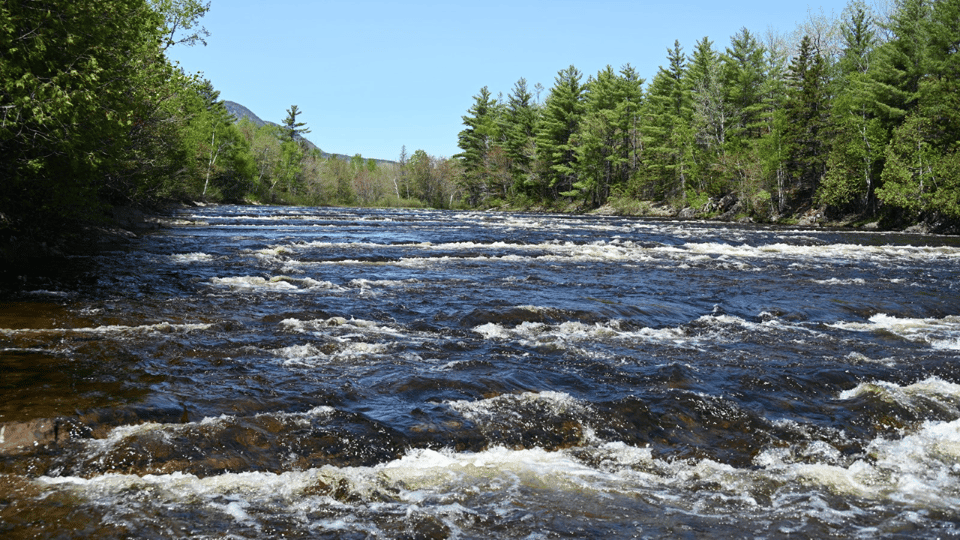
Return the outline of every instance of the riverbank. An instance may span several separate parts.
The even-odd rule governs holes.
[[[914,220],[897,219],[887,216],[859,214],[849,214],[841,216],[832,216],[823,208],[807,208],[792,214],[759,216],[744,210],[743,205],[733,197],[711,199],[701,206],[695,208],[690,206],[679,208],[668,203],[649,201],[623,200],[609,202],[597,208],[587,208],[578,202],[562,206],[551,206],[537,205],[521,206],[505,205],[487,209],[491,211],[549,213],[650,218],[686,221],[706,221],[724,223],[736,223],[802,227],[816,229],[842,229],[899,232],[913,234],[960,235],[960,223],[935,218],[918,221]]]

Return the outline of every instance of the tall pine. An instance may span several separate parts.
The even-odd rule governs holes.
[[[584,86],[581,82],[582,73],[572,65],[556,74],[554,85],[551,89],[544,106],[542,118],[536,135],[537,155],[541,165],[541,188],[555,198],[561,192],[569,192],[576,181],[576,153],[573,137],[579,130],[584,110]]]
[[[474,102],[466,115],[462,117],[465,129],[460,132],[458,138],[458,145],[462,152],[455,157],[459,159],[463,170],[462,183],[470,203],[476,205],[484,201],[489,194],[491,179],[491,155],[497,142],[498,135],[497,116],[498,103],[491,95],[488,87],[484,86],[474,98]]]
[[[693,162],[692,158],[694,134],[693,121],[693,102],[686,74],[686,58],[678,41],[675,41],[673,48],[668,49],[667,67],[660,67],[649,88],[644,110],[645,156],[647,194],[659,198],[685,197]]]
[[[798,53],[790,64],[788,93],[785,109],[787,128],[785,133],[789,154],[787,169],[790,176],[794,202],[801,203],[808,201],[817,188],[824,174],[827,154],[829,104],[825,62],[819,51],[815,50],[810,36],[804,36],[801,40]]]

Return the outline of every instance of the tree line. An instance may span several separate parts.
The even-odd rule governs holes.
[[[836,216],[856,215],[898,223],[960,221],[960,68],[960,0],[899,0],[888,13],[878,13],[859,0],[852,1],[838,20],[811,19],[790,39],[772,32],[762,38],[743,28],[721,52],[705,37],[687,54],[678,42],[668,49],[666,60],[648,84],[632,66],[605,68],[586,78],[574,65],[559,71],[550,90],[519,80],[506,98],[482,88],[464,118],[457,156],[446,158],[404,148],[395,162],[325,157],[303,138],[308,131],[295,104],[280,123],[260,126],[231,116],[211,82],[181,69],[167,58],[169,48],[202,44],[209,34],[199,23],[211,4],[194,0],[9,0],[0,9],[0,259],[15,259],[25,247],[72,234],[107,216],[117,206],[156,204],[172,200],[323,205],[467,207],[517,206],[588,209],[606,205],[627,212],[649,200],[696,212],[777,221],[816,207]]]
[[[791,38],[772,32],[762,38],[744,27],[721,52],[704,36],[688,55],[677,41],[648,85],[629,64],[616,71],[609,66],[586,78],[574,65],[559,71],[544,100],[534,97],[545,90],[538,84],[533,90],[522,77],[505,98],[482,87],[465,116],[459,138],[460,184],[469,205],[546,205],[592,209],[606,204],[622,210],[636,209],[639,201],[651,201],[708,215],[724,213],[766,221],[786,220],[815,208],[837,217],[853,215],[892,222],[960,222],[960,0],[899,0],[888,13],[878,13],[861,0],[853,0],[837,20],[813,16]]]
[[[211,83],[198,74],[189,74],[167,58],[169,48],[204,44],[209,34],[199,23],[211,4],[200,0],[8,0],[0,6],[0,260],[16,259],[22,250],[53,239],[60,241],[110,217],[113,208],[127,205],[146,206],[177,200],[322,204],[449,206],[457,198],[453,175],[455,161],[433,157],[420,150],[394,164],[382,164],[356,156],[349,160],[324,158],[302,138],[310,130],[298,121],[299,107],[292,106],[283,122],[259,127],[247,122],[236,123]]]
[[[455,182],[456,160],[433,157],[419,149],[409,156],[404,146],[396,162],[378,161],[357,154],[348,159],[338,156],[324,156],[320,149],[308,143],[303,136],[311,130],[298,120],[299,106],[292,105],[282,123],[258,125],[246,117],[232,125],[244,143],[235,148],[253,163],[253,172],[241,190],[243,200],[277,204],[362,206],[388,207],[392,206],[448,208],[459,202],[457,186]],[[218,197],[223,194],[206,194]]]

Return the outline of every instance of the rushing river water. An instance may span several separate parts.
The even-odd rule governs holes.
[[[876,538],[960,538],[960,243],[957,239],[870,232],[811,231],[703,223],[547,215],[223,206],[179,211],[168,227],[117,250],[86,258],[0,302],[0,536],[7,538]]]

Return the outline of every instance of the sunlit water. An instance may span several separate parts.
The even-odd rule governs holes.
[[[3,538],[735,538],[960,538],[960,244],[957,239],[877,233],[835,232],[595,217],[388,210],[215,207],[180,211],[169,228],[144,237],[128,248],[73,261],[72,268],[0,302],[0,532]],[[40,418],[56,421],[56,437],[16,450],[1,438]]]

